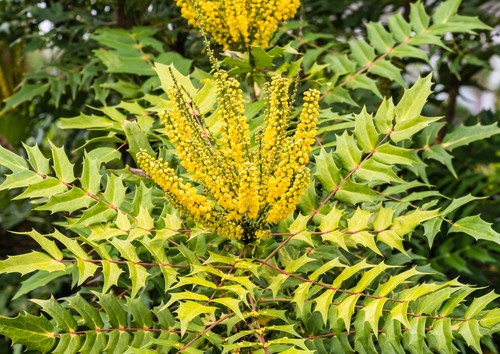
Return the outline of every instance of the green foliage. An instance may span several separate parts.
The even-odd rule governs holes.
[[[212,74],[197,68],[191,72],[192,61],[163,49],[150,28],[99,30],[92,38],[105,46],[94,53],[110,75],[139,75],[146,80],[132,83],[113,76],[94,93],[103,104],[89,113],[59,120],[62,129],[85,129],[90,132],[80,151],[68,154],[64,148],[49,142],[47,150],[25,144],[22,156],[0,146],[0,165],[10,171],[0,185],[0,190],[15,193],[15,200],[28,200],[37,212],[51,212],[57,220],[48,231],[24,229],[14,237],[32,239],[39,247],[33,251],[0,260],[0,274],[26,274],[15,296],[34,295],[40,285],[62,280],[72,284],[68,294],[31,299],[43,314],[0,317],[0,333],[30,350],[59,353],[152,353],[156,352],[223,353],[239,351],[269,353],[377,353],[453,353],[466,350],[482,353],[490,337],[500,330],[499,309],[495,307],[497,295],[436,272],[436,260],[416,254],[436,250],[436,240],[445,236],[452,243],[467,242],[491,248],[500,245],[500,235],[480,216],[460,215],[460,209],[482,198],[465,193],[448,201],[430,182],[425,163],[438,162],[455,174],[451,154],[471,144],[500,134],[498,124],[459,126],[439,140],[440,117],[424,115],[433,87],[431,75],[420,78],[397,98],[384,97],[378,104],[367,104],[355,113],[344,114],[345,106],[330,110],[330,102],[358,105],[351,95],[357,88],[368,89],[380,97],[376,76],[394,80],[394,85],[406,86],[395,61],[407,58],[428,59],[423,45],[442,45],[440,36],[447,32],[467,32],[487,28],[478,19],[457,15],[458,1],[445,1],[429,16],[421,3],[412,4],[408,22],[400,15],[390,15],[387,28],[378,22],[367,24],[367,40],[349,42],[344,53],[317,53],[303,55],[304,79],[311,85],[323,84],[324,95],[317,148],[311,158],[314,176],[298,208],[271,231],[271,238],[247,245],[200,227],[165,202],[162,191],[134,166],[134,156],[139,149],[156,152],[184,178],[190,178],[182,168],[154,115],[171,104],[163,93],[176,80],[192,98],[207,130],[215,133],[219,127]],[[260,48],[226,61],[233,73],[246,74],[250,81],[246,111],[254,137],[263,121],[263,104],[259,84],[273,62],[281,65],[277,71],[294,75],[290,57],[297,54],[291,46],[267,50]],[[125,100],[109,102],[109,90],[116,90]]]

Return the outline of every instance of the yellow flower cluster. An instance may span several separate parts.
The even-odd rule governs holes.
[[[277,30],[280,23],[294,17],[300,4],[300,0],[176,0],[176,4],[180,7],[182,16],[187,19],[189,24],[195,27],[200,27],[227,50],[237,50],[252,45],[266,47],[272,34]]]
[[[320,94],[317,90],[309,90],[304,95],[304,102],[294,134],[286,134],[291,114],[288,90],[288,80],[275,76],[266,88],[266,103],[264,125],[256,135],[252,146],[249,125],[244,114],[243,95],[237,80],[229,76],[227,72],[220,70],[215,75],[217,99],[217,107],[215,114],[219,121],[218,130],[211,131],[205,124],[191,100],[177,83],[168,92],[172,108],[159,114],[166,129],[167,136],[174,145],[181,163],[198,187],[193,187],[175,175],[175,171],[160,159],[156,160],[142,150],[137,156],[138,165],[164,190],[168,201],[186,216],[192,218],[201,225],[223,235],[248,242],[269,236],[269,227],[286,218],[295,208],[309,181],[310,170],[305,166],[314,141],[319,107],[318,103]]]

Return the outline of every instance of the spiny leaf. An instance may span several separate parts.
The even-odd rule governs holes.
[[[0,261],[0,274],[17,272],[23,275],[38,270],[44,270],[50,272],[61,271],[65,271],[65,265],[57,260],[56,260],[44,253],[33,251],[30,253],[14,256],[9,256],[6,260]]]
[[[322,186],[327,192],[331,192],[339,183],[341,179],[340,172],[339,168],[335,164],[332,153],[327,153],[325,149],[322,147],[319,155],[315,155],[316,166],[316,170],[314,176],[318,179]]]
[[[341,187],[337,193],[335,198],[349,203],[356,204],[364,202],[374,202],[379,198],[366,184],[354,182],[348,179]]]
[[[20,233],[20,234],[24,234],[29,236],[39,244],[42,248],[45,251],[51,256],[57,260],[61,260],[63,258],[63,254],[57,246],[55,242],[50,240],[44,235],[41,234],[37,231],[33,229],[32,231],[24,233]]]
[[[86,153],[83,162],[83,170],[80,179],[83,191],[90,194],[95,195],[100,191],[100,186],[101,176],[99,173],[99,165],[98,160],[93,159],[89,158]]]
[[[491,292],[483,296],[474,299],[467,309],[464,316],[466,319],[470,319],[475,317],[478,314],[491,302],[496,299],[500,296],[493,291],[491,291]]]
[[[39,316],[37,317],[30,314],[23,315],[19,314],[16,318],[9,318],[0,316],[0,333],[12,339],[13,344],[19,343],[23,344],[30,350],[40,351],[45,353],[52,349],[56,341],[55,336],[54,329],[49,321],[43,316]]]
[[[28,169],[28,165],[26,161],[20,156],[8,150],[2,146],[0,146],[0,165],[4,166],[13,171],[14,172],[19,170]]]
[[[489,125],[481,125],[479,124],[471,126],[467,126],[461,125],[450,133],[445,136],[442,143],[442,147],[447,150],[450,151],[458,147],[467,145],[475,141],[483,140],[500,133],[500,127],[498,127],[497,123],[493,123]]]
[[[213,314],[217,308],[216,307],[203,305],[199,303],[191,301],[181,302],[176,312],[181,325],[181,335],[184,335],[187,329],[188,324],[194,319],[203,314]]]
[[[500,245],[500,234],[494,230],[491,226],[492,224],[485,221],[481,219],[479,215],[476,215],[463,218],[453,223],[452,227],[450,228],[449,233],[453,233],[462,232],[467,234],[478,240],[482,239],[494,242]]]
[[[43,311],[50,315],[56,322],[58,328],[65,332],[69,332],[76,331],[78,326],[76,321],[70,311],[66,309],[58,302],[57,302],[53,296],[48,300],[31,299],[31,301],[42,307],[42,311]]]
[[[72,183],[76,179],[74,175],[73,164],[71,164],[63,148],[61,147],[57,147],[50,142],[52,152],[53,162],[53,167],[57,178],[63,182],[68,183]]]
[[[358,145],[362,148],[364,153],[369,153],[376,145],[378,141],[378,134],[376,130],[372,116],[366,111],[366,107],[363,107],[361,113],[355,116],[355,125],[354,134],[357,140]]]
[[[73,188],[61,194],[52,196],[49,201],[49,202],[38,207],[34,210],[48,210],[53,214],[59,212],[64,212],[73,213],[74,211],[89,207],[89,206],[94,200],[82,190],[78,188]]]
[[[28,159],[30,164],[36,172],[47,176],[50,172],[49,159],[45,157],[38,146],[38,145],[33,146],[33,147],[26,145],[23,142],[23,146],[28,156]]]
[[[361,159],[362,155],[362,151],[358,147],[354,138],[354,136],[349,135],[346,130],[342,135],[337,136],[337,148],[335,154],[340,160],[344,168],[349,171],[357,167]]]

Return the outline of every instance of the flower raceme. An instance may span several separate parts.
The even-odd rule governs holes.
[[[211,35],[212,39],[221,45],[227,50],[236,50],[252,45],[266,47],[272,34],[277,30],[280,23],[294,17],[300,4],[300,0],[176,0],[176,4],[180,7],[182,16],[187,19],[189,24],[195,27],[200,27],[206,32]]]
[[[216,132],[207,128],[184,90],[177,83],[167,91],[172,104],[171,108],[159,114],[169,139],[175,145],[178,158],[196,186],[184,182],[167,163],[148,155],[143,149],[137,155],[138,164],[163,190],[168,201],[185,216],[191,218],[200,225],[220,234],[246,242],[264,237],[272,225],[284,219],[294,210],[309,182],[310,171],[306,166],[316,132],[317,117],[319,113],[319,91],[311,89],[304,93],[304,102],[294,134],[287,134],[287,127],[291,113],[288,78],[273,77],[271,83],[266,85],[266,108],[264,114],[264,126],[258,129],[252,145],[249,125],[245,116],[242,91],[237,80],[221,69],[215,75],[217,99],[217,114],[220,129]]]

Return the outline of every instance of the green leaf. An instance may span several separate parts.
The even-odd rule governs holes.
[[[487,312],[483,317],[482,315],[480,322],[481,326],[489,328],[491,328],[500,323],[500,308],[496,308]]]
[[[381,94],[376,81],[368,76],[367,74],[358,74],[360,75],[353,76],[351,80],[347,81],[346,86],[353,89],[364,89],[374,94],[381,99],[383,98],[382,94]]]
[[[414,47],[409,44],[405,44],[407,45],[400,45],[398,46],[391,52],[390,57],[394,57],[402,59],[407,58],[413,58],[420,59],[428,63],[429,63],[429,60],[427,52],[419,48]]]
[[[56,341],[55,336],[54,329],[48,320],[43,316],[37,317],[29,314],[23,315],[19,314],[16,318],[9,318],[0,316],[0,333],[12,339],[13,344],[21,343],[25,345],[28,351],[29,350],[41,351],[43,353],[50,351],[53,347]]]
[[[83,169],[82,174],[80,178],[81,185],[84,192],[91,194],[95,196],[100,190],[100,186],[101,176],[99,173],[99,164],[98,160],[92,159],[86,153],[83,162]]]
[[[423,108],[427,101],[427,99],[431,93],[432,77],[429,73],[425,78],[419,78],[415,84],[409,89],[405,90],[403,96],[395,108],[396,122],[398,123],[413,119],[419,116]]]
[[[491,292],[483,296],[474,299],[467,309],[465,313],[464,318],[468,319],[472,319],[473,318],[477,315],[491,302],[496,299],[500,296],[493,291],[491,291]]]
[[[305,282],[298,285],[294,292],[294,295],[291,302],[295,302],[299,313],[299,315],[303,313],[304,305],[307,300],[307,298],[309,294],[309,290],[312,284],[313,283],[307,282]]]
[[[64,150],[62,147],[58,148],[50,142],[52,152],[53,160],[53,167],[57,178],[63,182],[68,183],[72,183],[76,179],[74,175],[73,166],[70,162]]]
[[[68,270],[63,271],[55,271],[53,272],[39,271],[31,276],[27,279],[22,281],[21,285],[15,294],[12,298],[12,301],[18,298],[23,295],[27,294],[35,289],[39,289],[45,287],[49,287],[51,281],[67,274],[68,274]]]
[[[422,2],[415,3],[410,3],[410,22],[414,30],[418,33],[420,33],[429,27],[430,19],[425,10],[425,8]]]
[[[70,225],[70,228],[87,227],[91,225],[106,222],[112,219],[116,215],[117,211],[113,209],[108,205],[102,202],[98,202],[90,208],[85,210],[80,218],[75,220],[73,224]]]
[[[149,63],[139,52],[135,53],[130,51],[130,56],[124,56],[116,51],[101,49],[94,50],[94,54],[102,61],[107,68],[107,71],[111,73],[125,73],[148,76],[154,75],[154,71],[152,67]],[[131,46],[133,49],[135,46]]]
[[[360,169],[359,167],[353,175],[365,181],[369,181],[372,186],[376,184],[385,183],[401,183],[404,181],[398,177],[391,167],[376,161],[375,159],[370,159],[365,162],[361,164]]]
[[[483,140],[500,133],[500,127],[498,127],[497,123],[493,123],[490,125],[479,125],[467,126],[461,125],[450,133],[445,136],[441,145],[445,150],[451,151],[458,147],[467,145],[471,143],[479,140]]]
[[[371,22],[366,25],[367,32],[370,42],[380,54],[388,53],[393,47],[395,43],[393,37],[384,27],[380,22]]]
[[[337,186],[341,179],[340,171],[336,165],[333,158],[333,154],[331,152],[327,153],[323,146],[320,151],[319,155],[315,155],[316,166],[316,170],[314,176],[318,179],[322,186],[327,192],[331,192]]]
[[[19,170],[23,170],[28,169],[28,165],[25,159],[18,155],[6,149],[2,146],[0,144],[0,165],[1,165],[15,172]]]
[[[393,220],[391,230],[395,231],[399,236],[403,236],[411,232],[419,225],[423,222],[427,220],[431,219],[439,215],[439,210],[426,210],[428,211],[420,210],[416,210],[405,215],[399,216]]]
[[[428,149],[424,150],[423,154],[424,158],[431,159],[438,161],[444,165],[445,165],[455,178],[459,178],[458,177],[452,163],[453,156],[446,151],[441,145],[434,145]]]
[[[341,136],[336,135],[337,141],[337,148],[334,154],[339,158],[342,163],[342,167],[349,171],[353,170],[357,167],[361,160],[362,152],[357,146],[354,136],[350,135],[346,131]]]
[[[434,23],[445,23],[454,15],[455,15],[461,2],[461,0],[449,0],[445,1],[440,3],[440,4],[432,16]]]
[[[53,177],[47,177],[39,182],[29,185],[27,189],[22,193],[14,197],[13,199],[16,200],[27,198],[35,199],[34,198],[46,197],[64,192],[68,189],[61,181]]]
[[[50,240],[44,235],[41,234],[37,231],[33,229],[33,230],[29,232],[21,233],[20,234],[28,235],[40,245],[44,251],[45,251],[56,260],[60,260],[63,258],[63,254],[57,246],[55,242]]]
[[[396,82],[403,87],[406,87],[406,84],[401,74],[401,70],[393,64],[389,60],[383,59],[385,60],[379,60],[372,66],[369,68],[368,72],[388,79]]]
[[[12,95],[5,100],[5,105],[1,111],[0,110],[0,115],[11,109],[16,107],[19,105],[32,100],[34,97],[43,95],[49,88],[49,83],[39,84],[31,84],[23,83],[20,87],[20,89]]]
[[[382,316],[384,307],[384,305],[389,298],[381,298],[379,299],[375,299],[371,300],[368,304],[364,306],[362,310],[365,314],[364,318],[371,326],[376,337],[378,336],[378,326],[379,320]]]
[[[442,353],[451,354],[456,352],[452,343],[453,338],[451,326],[451,318],[447,318],[445,319],[439,319],[434,322],[432,330],[428,336],[429,347],[434,350],[438,353]]]
[[[30,164],[35,172],[45,175],[50,174],[49,159],[44,156],[37,145],[33,146],[33,147],[26,145],[23,142],[23,146],[28,156],[28,159]]]
[[[481,335],[480,331],[479,320],[469,320],[464,322],[460,326],[458,331],[462,336],[465,340],[468,346],[474,348],[477,353],[482,353],[480,342]]]
[[[354,134],[357,140],[357,144],[362,148],[364,153],[369,153],[374,149],[377,144],[379,135],[376,131],[372,115],[368,114],[364,106],[361,113],[355,116],[355,125]]]
[[[400,13],[392,15],[387,18],[387,22],[391,32],[396,40],[400,42],[403,42],[409,38],[411,33],[411,28],[410,24],[406,21]]]
[[[75,187],[59,195],[55,195],[50,198],[49,202],[34,209],[37,210],[48,210],[53,214],[59,212],[63,212],[72,213],[77,210],[89,207],[94,200],[82,190]]]
[[[338,317],[344,322],[346,330],[350,329],[352,315],[354,314],[355,307],[357,302],[361,295],[357,294],[359,295],[351,295],[347,297],[343,300],[341,302],[337,307],[338,311]]]
[[[454,199],[452,201],[448,206],[448,207],[441,212],[441,215],[445,216],[464,205],[466,205],[472,201],[486,198],[488,197],[476,197],[470,194],[466,195],[466,196]]]
[[[103,194],[104,199],[114,207],[120,207],[125,199],[126,192],[126,188],[123,184],[123,177],[114,175],[116,174],[109,174],[106,188]]]
[[[10,256],[6,259],[0,262],[0,274],[9,273],[20,273],[23,275],[38,270],[44,270],[48,272],[63,271],[65,270],[65,265],[49,256],[44,253],[33,251],[30,253],[14,256]]]
[[[396,146],[389,143],[386,143],[377,148],[373,156],[376,161],[386,164],[394,164],[413,165],[421,163],[412,150]]]
[[[357,183],[350,180],[347,180],[341,187],[335,196],[336,199],[354,204],[365,202],[375,202],[379,197],[365,184],[361,183]]]
[[[146,133],[139,126],[137,122],[133,121],[127,121],[123,123],[124,132],[127,138],[127,141],[129,145],[129,149],[128,150],[132,157],[135,159],[136,154],[141,150],[139,149],[145,149],[149,155],[154,155],[154,152],[149,143]]]
[[[245,321],[245,318],[241,312],[240,307],[241,300],[225,297],[223,298],[215,298],[210,302],[217,303],[218,303],[225,306],[233,312],[240,318]],[[229,311],[223,311],[225,313]]]
[[[172,65],[166,65],[159,63],[155,63],[154,68],[161,82],[162,88],[167,93],[169,88],[175,86],[174,80],[183,88],[190,97],[194,97],[196,93],[196,89],[193,85],[189,77],[182,74]]]
[[[27,187],[31,185],[36,184],[43,181],[43,177],[36,173],[30,170],[19,170],[11,174],[7,175],[4,181],[0,186],[0,191],[4,190],[8,190],[16,188],[20,188]]]
[[[92,115],[88,115],[81,113],[78,117],[68,118],[62,118],[58,120],[60,129],[79,129],[102,130],[108,130],[122,131],[120,122],[113,121],[107,117],[103,116]]]
[[[394,117],[395,113],[395,107],[393,103],[392,98],[388,99],[384,98],[380,105],[374,118],[374,122],[378,132],[385,135],[392,130]]]
[[[212,306],[203,305],[199,303],[191,301],[187,301],[180,304],[176,312],[181,325],[181,337],[185,334],[188,324],[194,319],[203,314],[213,314],[217,308]]]
[[[104,311],[109,318],[109,322],[114,328],[127,327],[127,313],[124,308],[122,302],[118,300],[115,294],[102,294],[96,291],[91,292],[99,298],[98,304],[101,305]]]
[[[483,239],[494,242],[500,245],[500,234],[494,230],[491,226],[492,224],[485,221],[481,219],[479,215],[476,215],[463,218],[453,223],[452,227],[449,229],[449,233],[463,232],[471,236],[477,240]]]
[[[334,296],[336,292],[336,290],[330,289],[326,289],[321,295],[314,299],[314,301],[316,304],[315,311],[320,313],[322,317],[324,325],[325,324],[326,324],[328,320],[328,313],[329,309],[332,304],[332,301]]]
[[[375,54],[373,49],[366,41],[362,40],[358,40],[354,41],[349,41],[349,45],[353,59],[362,67],[366,66],[372,63],[375,58]]]
[[[78,326],[76,321],[70,311],[66,309],[58,302],[57,302],[53,296],[48,300],[32,299],[31,301],[42,307],[42,311],[43,311],[52,317],[55,321],[58,328],[65,332],[71,332],[76,331]]]
[[[68,306],[74,309],[81,317],[83,321],[83,325],[91,329],[99,329],[103,328],[103,322],[101,318],[97,309],[90,304],[78,293],[76,295],[69,297],[63,299],[68,302]]]

